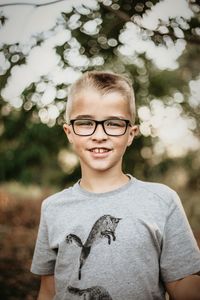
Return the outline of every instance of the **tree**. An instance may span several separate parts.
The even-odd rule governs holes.
[[[64,182],[65,177],[75,178],[80,171],[77,166],[70,169],[70,173],[63,176],[57,175],[60,171],[56,158],[60,148],[64,148],[66,143],[61,136],[61,125],[64,121],[65,100],[67,96],[68,86],[84,71],[92,69],[108,69],[121,73],[127,73],[132,80],[136,95],[138,111],[138,120],[141,125],[141,134],[134,148],[130,148],[125,159],[125,165],[129,172],[134,173],[143,178],[152,177],[152,170],[159,176],[171,166],[171,157],[183,157],[190,151],[197,151],[199,146],[199,102],[195,100],[195,88],[198,84],[199,72],[199,57],[200,29],[199,16],[200,6],[198,1],[179,1],[173,2],[169,0],[161,1],[134,1],[130,0],[120,1],[92,1],[82,1],[74,6],[64,1],[55,1],[36,4],[27,2],[27,6],[32,6],[35,12],[51,6],[57,13],[57,21],[45,31],[33,34],[26,45],[19,41],[11,43],[1,43],[1,60],[3,60],[2,74],[0,83],[2,100],[1,105],[2,118],[1,123],[1,181],[15,178],[25,181],[32,180],[41,183],[45,181]],[[179,154],[171,145],[171,139],[167,145],[166,137],[162,137],[159,126],[163,125],[168,126],[170,122],[163,122],[176,112],[177,125],[186,126],[188,146],[183,145]],[[9,16],[11,5],[6,3],[0,5],[2,9],[0,21],[2,31],[9,22]],[[15,3],[15,8],[24,7],[24,3]],[[163,120],[158,118],[158,110],[159,106]],[[50,163],[54,171],[48,176]],[[179,144],[178,136],[174,141]],[[20,83],[15,79],[20,77]],[[42,169],[47,172],[37,172]],[[39,63],[35,64],[36,59]]]

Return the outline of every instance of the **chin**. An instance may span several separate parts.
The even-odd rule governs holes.
[[[111,168],[102,166],[100,167],[93,167],[90,169],[98,172],[103,172],[108,170]]]
[[[105,164],[107,165],[102,164],[100,165],[98,165],[94,166],[94,165],[90,167],[92,171],[93,170],[97,172],[104,172],[108,171],[114,167],[115,166],[109,165]]]

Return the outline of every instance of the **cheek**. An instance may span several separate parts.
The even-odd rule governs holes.
[[[127,137],[123,139],[120,139],[120,140],[117,145],[118,146],[116,146],[118,150],[122,153],[124,153],[125,152],[128,145],[129,145],[129,141]]]
[[[80,138],[76,136],[73,135],[72,140],[73,149],[77,152],[78,152],[80,153],[82,149],[86,148],[85,147],[85,142],[84,138]]]

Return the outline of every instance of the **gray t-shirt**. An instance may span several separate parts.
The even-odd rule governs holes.
[[[200,267],[200,252],[189,225],[180,201],[176,193],[165,185],[154,183],[143,182],[130,176],[130,181],[125,185],[113,191],[104,193],[92,193],[84,190],[80,187],[79,183],[52,196],[43,201],[39,230],[31,270],[35,274],[43,275],[54,274],[56,287],[56,295],[54,299],[64,300],[89,299],[138,300],[165,299],[164,283],[176,280],[199,271]]]

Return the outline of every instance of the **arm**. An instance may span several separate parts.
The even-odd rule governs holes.
[[[41,276],[41,281],[40,288],[37,300],[52,300],[55,295],[55,288],[54,275],[49,275],[47,276]]]
[[[57,254],[55,250],[50,247],[49,240],[48,227],[46,217],[47,217],[46,206],[46,201],[42,202],[40,221],[37,238],[31,267],[31,272],[37,275],[41,275],[41,279],[40,288],[38,295],[37,300],[52,300],[55,294],[54,270]]]
[[[200,253],[199,248],[195,239],[180,199],[176,193],[172,193],[173,201],[169,208],[168,217],[166,221],[165,228],[163,236],[163,240],[160,264],[162,277],[171,300],[200,300],[200,275],[199,271],[200,269]],[[177,280],[172,279],[176,277],[181,279]],[[192,274],[187,276],[184,274]]]
[[[199,276],[196,274],[185,277],[185,278],[182,279],[167,283],[166,284],[166,289],[171,298],[169,299],[174,300],[200,300],[200,276]]]

